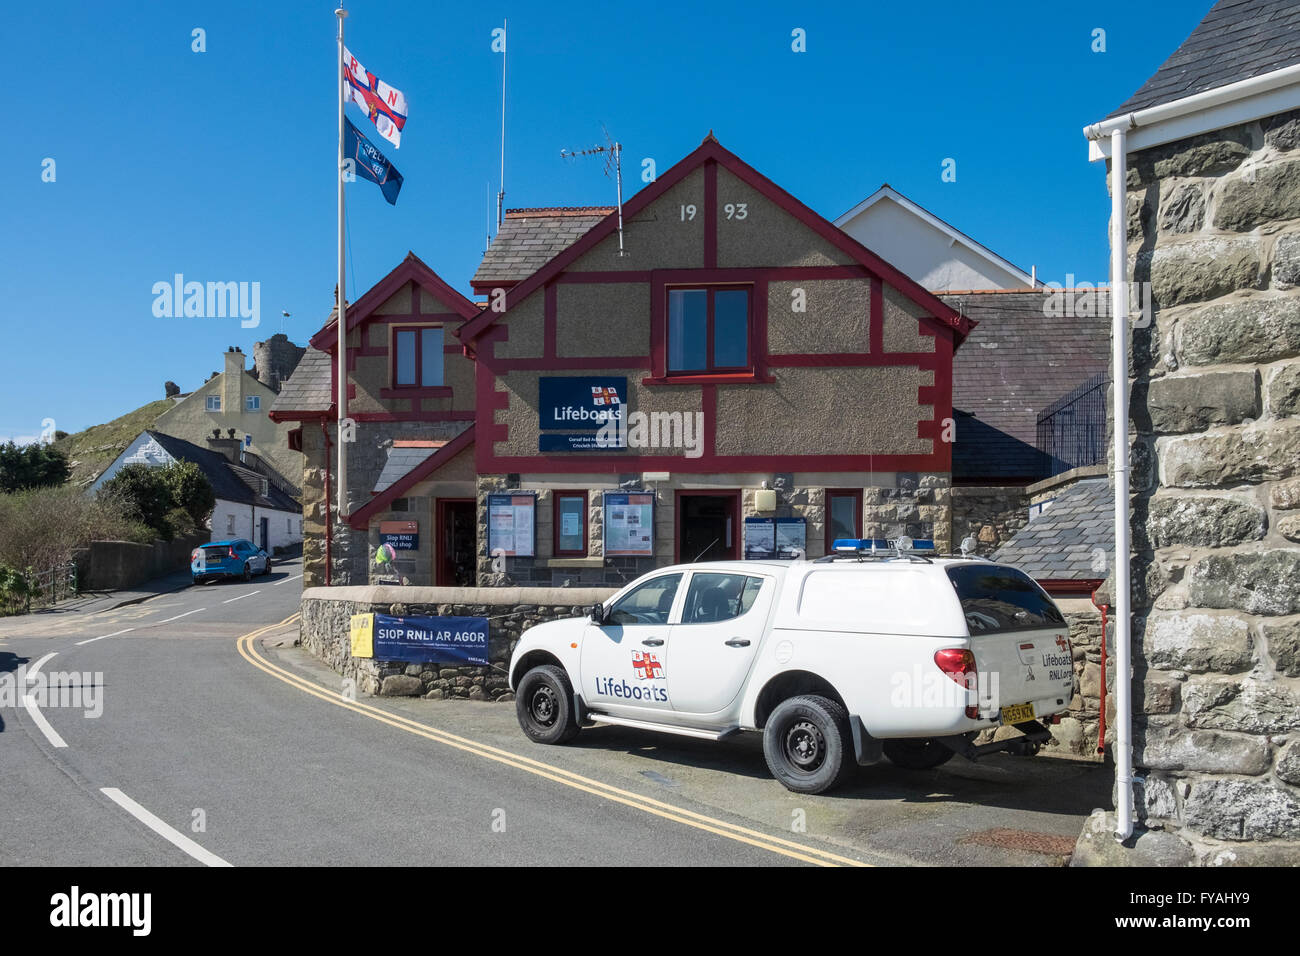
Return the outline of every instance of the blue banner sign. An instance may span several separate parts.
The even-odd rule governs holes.
[[[395,617],[375,613],[373,631],[373,659],[378,660],[397,660],[423,663],[488,665],[488,641],[489,627],[487,618],[465,617]]]
[[[595,439],[595,432],[611,421],[626,422],[627,393],[627,377],[603,376],[584,376],[580,377],[539,377],[539,428],[544,431],[564,429],[565,434],[544,434],[539,436],[539,451],[588,451],[601,450]]]

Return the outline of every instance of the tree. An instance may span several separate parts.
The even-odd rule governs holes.
[[[62,452],[45,443],[36,443],[21,446],[12,441],[0,445],[0,492],[11,492],[32,488],[59,485],[67,481],[70,471],[67,458]]]
[[[181,509],[188,515],[196,529],[205,526],[215,507],[215,496],[208,478],[196,464],[186,461],[175,461],[161,469],[164,481],[168,489],[172,506]]]
[[[170,487],[163,474],[163,470],[138,463],[125,465],[99,489],[98,496],[109,499],[116,499],[131,518],[143,522],[167,541],[174,537],[166,516],[173,506]]]

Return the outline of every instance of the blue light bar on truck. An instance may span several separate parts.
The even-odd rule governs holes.
[[[932,539],[912,539],[909,546],[899,547],[897,539],[837,539],[833,541],[832,548],[834,552],[855,553],[879,551],[934,552],[936,549]]]

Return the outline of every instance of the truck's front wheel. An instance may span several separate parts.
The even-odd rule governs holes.
[[[516,710],[519,723],[525,734],[535,742],[546,744],[562,744],[574,738],[581,729],[575,715],[572,686],[563,668],[553,665],[542,665],[529,670],[520,681],[516,693]]]
[[[825,697],[807,695],[790,698],[778,705],[769,716],[764,729],[764,754],[769,768],[774,777],[792,792],[813,794],[825,792],[842,783],[855,768],[847,713],[838,703]]]

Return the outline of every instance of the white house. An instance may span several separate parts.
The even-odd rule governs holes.
[[[875,251],[927,290],[933,292],[1033,288],[1043,284],[1010,262],[958,230],[884,183],[882,187],[834,221],[836,225],[866,247]]]
[[[277,477],[259,472],[260,461],[255,455],[243,453],[240,460],[231,460],[229,447],[238,446],[238,440],[212,439],[212,443],[224,450],[204,448],[160,432],[144,431],[100,474],[88,491],[93,494],[125,465],[137,463],[159,468],[176,461],[188,461],[197,465],[212,485],[216,500],[210,526],[214,539],[246,538],[269,551],[300,544],[302,540],[302,512],[299,504],[277,481]]]

